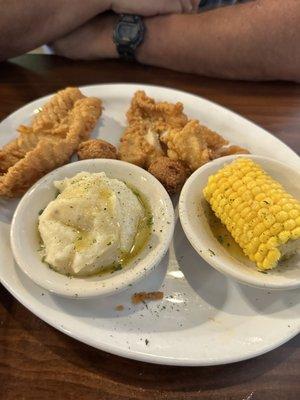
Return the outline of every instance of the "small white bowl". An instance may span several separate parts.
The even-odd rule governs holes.
[[[265,274],[258,271],[253,263],[243,254],[237,258],[233,256],[222,246],[214,235],[208,222],[205,212],[209,207],[203,196],[203,190],[207,183],[208,177],[224,166],[242,155],[219,158],[206,164],[194,172],[187,181],[182,190],[179,202],[179,213],[181,224],[186,235],[191,244],[201,257],[217,270],[228,276],[233,278],[242,283],[255,287],[273,289],[294,289],[300,287],[300,254],[294,256],[289,260],[282,267],[269,271]],[[250,158],[262,166],[263,169],[284,186],[287,191],[299,199],[300,197],[300,174],[296,170],[289,166],[272,159],[255,155],[244,155],[244,157]]]
[[[173,235],[174,227],[174,209],[169,196],[159,181],[148,172],[137,166],[122,161],[107,159],[94,159],[71,163],[53,171],[37,182],[22,198],[13,217],[11,228],[11,245],[15,260],[24,273],[40,286],[56,294],[66,297],[86,298],[98,295],[108,295],[125,289],[143,278],[159,263],[166,253]],[[110,177],[122,180],[134,187],[143,194],[148,201],[153,217],[152,234],[144,249],[123,270],[101,276],[85,278],[69,277],[60,274],[50,269],[42,262],[38,252],[39,242],[37,231],[37,226],[39,210],[43,209],[54,199],[56,191],[53,182],[66,177],[70,178],[82,171],[93,172],[104,172]]]

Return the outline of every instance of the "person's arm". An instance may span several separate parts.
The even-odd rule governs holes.
[[[24,53],[50,41],[54,40],[70,32],[98,14],[108,9],[110,2],[109,0],[51,0],[47,1],[35,0],[0,0],[0,60]]]
[[[142,63],[159,66],[182,71],[217,77],[238,79],[257,80],[268,80],[275,79],[300,81],[300,0],[257,0],[252,2],[229,7],[226,7],[196,15],[179,15],[156,17],[146,21],[147,33],[146,40],[137,53],[137,59]]]
[[[210,76],[226,78],[256,80],[268,80],[275,79],[300,81],[300,0],[257,0],[247,3],[218,9],[194,15],[177,15],[159,16],[145,19],[146,29],[145,41],[139,48],[136,55],[139,62],[152,65]],[[112,39],[113,28],[116,21],[116,17],[109,16],[95,19],[70,35],[54,43],[54,49],[58,54],[72,58],[94,59],[99,58],[115,58],[117,54]]]
[[[194,12],[199,3],[199,0],[151,0],[109,0],[7,0],[0,0],[0,61],[14,56],[22,54],[46,43],[54,41],[71,32],[96,16],[108,10],[112,10],[116,12],[128,13],[130,12],[142,15],[149,16],[174,12]]]

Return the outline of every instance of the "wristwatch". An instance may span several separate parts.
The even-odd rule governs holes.
[[[113,40],[116,45],[117,50],[121,58],[128,60],[135,60],[135,51],[137,47],[141,44],[144,38],[145,31],[145,27],[142,18],[136,15],[125,14],[121,15],[115,27],[113,35]]]

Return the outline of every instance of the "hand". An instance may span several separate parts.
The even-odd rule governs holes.
[[[55,54],[63,56],[72,59],[79,59],[88,60],[104,58],[117,58],[118,54],[112,39],[113,35],[113,30],[119,17],[115,15],[102,14],[93,19],[64,37],[50,44],[51,48],[54,50]]]
[[[129,14],[135,14],[143,16],[153,16],[161,14],[180,13],[188,13],[197,12],[199,6],[200,0],[112,0],[111,5],[111,10],[118,14],[126,13]]]

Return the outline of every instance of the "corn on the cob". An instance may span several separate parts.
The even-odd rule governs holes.
[[[239,158],[221,169],[214,175],[210,176],[207,184],[203,191],[205,199],[209,202],[213,211],[225,226],[250,260],[256,263],[258,269],[263,270],[271,269],[277,266],[279,260],[288,257],[296,251],[300,243],[300,203],[292,195],[288,194],[280,184],[274,180],[257,164],[250,159],[244,158]]]

